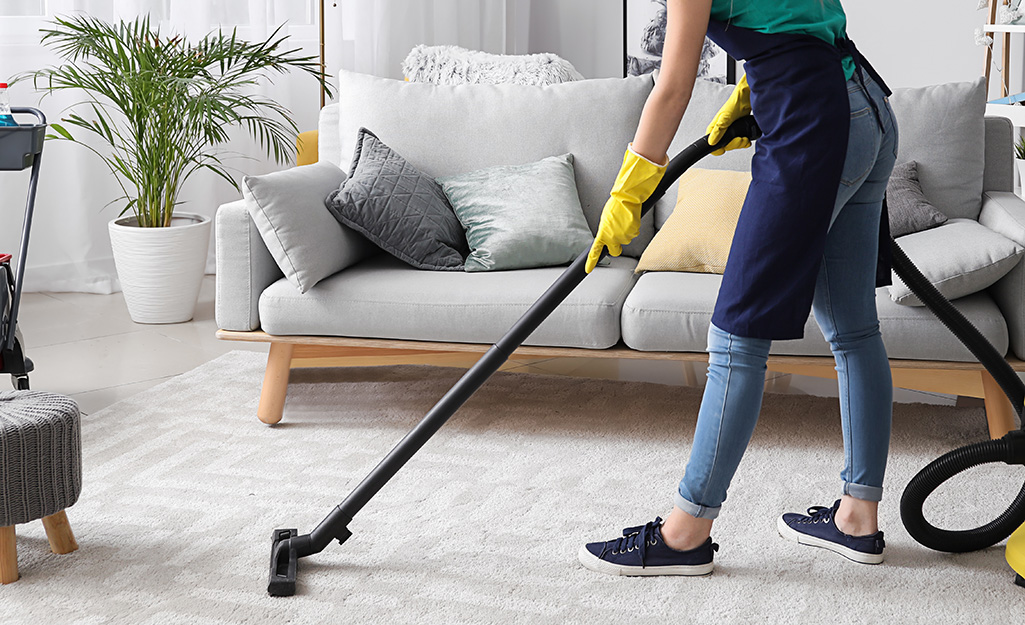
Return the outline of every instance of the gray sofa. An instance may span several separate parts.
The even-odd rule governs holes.
[[[481,273],[421,271],[383,253],[371,254],[302,293],[281,274],[243,200],[220,206],[216,218],[217,272],[216,317],[221,339],[272,343],[259,417],[270,424],[281,418],[289,368],[310,344],[342,354],[351,349],[481,350],[498,339],[565,269],[560,267]],[[338,78],[340,101],[322,110],[319,127],[319,158],[348,170],[358,129],[365,126],[429,176],[444,176],[496,165],[524,163],[567,152],[574,154],[576,181],[583,211],[593,231],[653,83],[651,76],[580,81],[544,87],[471,85],[441,86],[408,83],[344,72]],[[941,227],[898,240],[918,263],[946,263],[952,246],[989,254],[971,239],[942,239],[949,223],[979,224],[1013,242],[1017,252],[995,283],[955,299],[956,305],[1019,370],[1025,353],[1025,267],[1016,260],[1025,249],[1025,203],[1013,193],[1012,126],[1005,118],[984,118],[985,94],[980,81],[896,91],[891,100],[901,131],[898,161],[917,160],[923,189],[933,204],[952,219]],[[597,268],[525,343],[525,354],[703,359],[706,334],[720,279],[716,274],[660,272],[634,275],[637,259],[673,209],[676,194],[672,189],[643,221],[640,236],[606,267]],[[882,332],[898,386],[986,398],[992,434],[1014,426],[1014,413],[970,352],[923,307],[895,303],[888,288],[879,288],[876,296]],[[834,375],[831,351],[811,316],[802,340],[774,342],[770,369],[828,377]],[[705,126],[729,94],[731,88],[700,81],[669,153],[674,154],[704,133]],[[748,170],[753,149],[703,159],[698,168]]]

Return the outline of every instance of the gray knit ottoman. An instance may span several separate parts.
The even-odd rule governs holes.
[[[6,584],[18,580],[15,525],[42,519],[52,551],[59,555],[78,549],[64,510],[77,502],[81,489],[80,413],[75,401],[65,396],[35,391],[0,392],[0,583]]]

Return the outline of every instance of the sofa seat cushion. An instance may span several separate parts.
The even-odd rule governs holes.
[[[324,280],[304,295],[284,279],[266,288],[258,303],[262,329],[272,335],[319,335],[489,344],[496,342],[567,268],[556,267],[494,272],[438,272],[417,270],[388,255],[377,255]],[[524,345],[557,346],[603,349],[619,342],[622,304],[635,281],[635,258],[612,258],[609,267],[600,267],[584,280],[526,341]]]
[[[669,351],[702,352],[706,349],[708,328],[722,277],[714,274],[680,273],[665,272],[643,274],[624,303],[622,323],[623,340],[627,346],[642,351]],[[928,308],[903,306],[892,301],[885,286],[875,291],[881,330],[888,355],[893,359],[972,361],[976,359]],[[955,305],[1001,353],[1006,353],[1009,342],[1007,326],[1002,314],[987,292],[979,292],[953,301]],[[773,342],[771,354],[782,355],[831,356],[831,351],[814,318],[810,314],[802,340]]]

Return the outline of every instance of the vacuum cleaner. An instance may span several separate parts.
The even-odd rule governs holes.
[[[347,525],[370,500],[512,354],[587,275],[585,266],[590,250],[585,250],[526,312],[507,333],[486,352],[372,471],[311,533],[299,535],[297,529],[275,529],[272,538],[268,594],[272,596],[290,596],[295,594],[298,559],[323,551],[335,539],[342,545],[351,535]],[[971,532],[970,539],[961,532],[947,532],[931,527],[921,514],[923,501],[941,483],[961,470],[977,464],[999,460],[1010,463],[1025,464],[1025,435],[1024,431],[1010,433],[1002,439],[971,446],[972,451],[955,450],[926,467],[912,482],[905,493],[901,507],[905,525],[917,510],[918,521],[909,532],[920,542],[934,549],[965,551],[989,546],[1007,537],[1013,527],[1025,523],[1025,486],[1015,502],[997,521]],[[918,271],[894,242],[894,269],[909,286],[973,352],[995,376],[1021,416],[1025,395],[1025,386],[1006,362],[986,340]],[[642,207],[641,214],[646,214],[684,172],[704,157],[740,136],[756,141],[762,134],[751,115],[734,121],[717,145],[709,145],[707,135],[694,142],[671,160],[660,183]],[[1017,572],[1025,574],[1025,529],[1024,525],[1012,540],[1017,547],[1008,546],[1008,561]],[[969,543],[972,549],[956,548]],[[934,535],[942,536],[941,540],[931,540]]]
[[[953,553],[976,551],[993,545],[1013,534],[1006,547],[1006,559],[1016,574],[1015,583],[1025,588],[1025,484],[1007,509],[991,522],[974,529],[954,531],[937,528],[926,520],[923,513],[924,502],[943,482],[968,469],[982,464],[1000,462],[1012,465],[1025,465],[1025,384],[1004,358],[982,335],[918,270],[895,242],[891,240],[892,262],[894,270],[931,311],[954,333],[996,380],[1016,411],[1021,428],[995,440],[989,440],[955,449],[930,463],[909,482],[901,498],[900,509],[902,521],[910,535],[921,544],[935,550]]]

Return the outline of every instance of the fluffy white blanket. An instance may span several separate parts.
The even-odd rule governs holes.
[[[569,62],[554,54],[548,53],[525,55],[500,55],[465,49],[457,46],[432,46],[418,45],[411,51],[402,64],[404,75],[411,82],[453,85],[458,84],[503,84],[546,85],[578,80],[585,78]]]

